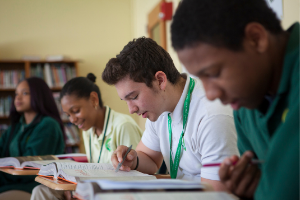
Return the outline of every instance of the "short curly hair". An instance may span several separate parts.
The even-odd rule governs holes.
[[[111,85],[113,85],[117,83],[125,77],[129,76],[132,81],[145,83],[148,87],[152,87],[152,82],[157,71],[162,71],[166,74],[167,78],[172,84],[176,84],[179,80],[180,74],[174,65],[173,61],[168,53],[160,46],[156,42],[149,38],[141,37],[142,38],[135,39],[127,44],[116,58],[111,58],[107,64],[102,74],[103,81]]]
[[[176,51],[180,50],[186,47],[194,46],[200,42],[209,44],[218,47],[224,47],[234,51],[238,51],[242,49],[242,43],[244,36],[244,31],[247,24],[251,22],[258,22],[273,34],[278,34],[283,32],[280,22],[275,13],[267,4],[265,0],[183,0],[175,13],[171,27],[171,35],[172,45]]]

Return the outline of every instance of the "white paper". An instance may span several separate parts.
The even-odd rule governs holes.
[[[236,200],[237,198],[236,199],[224,192],[150,192],[152,193],[145,192],[141,193],[109,193],[103,194],[99,193],[95,195],[95,200],[148,200]]]
[[[114,190],[121,189],[119,190],[126,189],[160,189],[201,189],[205,187],[199,182],[191,181],[180,180],[168,179],[154,179],[156,180],[138,181],[120,181],[102,180],[92,181],[97,183],[101,188],[101,189],[108,190]]]

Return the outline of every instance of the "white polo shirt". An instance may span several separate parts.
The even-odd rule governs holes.
[[[99,163],[111,163],[111,156],[118,146],[123,145],[128,146],[128,148],[131,144],[134,150],[142,138],[142,131],[134,120],[129,116],[115,111],[111,109],[110,115],[108,119],[108,111],[110,107],[106,106],[104,125],[103,130],[105,130],[107,124],[106,136],[103,138],[104,134],[102,133],[99,137],[94,133],[95,131],[93,127],[88,130],[83,132],[83,138],[86,154],[89,162],[95,163],[99,160],[100,151],[103,139],[104,139],[101,157]],[[90,158],[90,135],[92,136],[91,141],[92,161]]]
[[[182,149],[181,157],[177,174],[177,179],[183,179],[200,181],[201,177],[212,180],[219,180],[218,167],[200,167],[204,164],[222,162],[227,157],[233,155],[239,155],[237,147],[237,137],[233,119],[232,110],[229,106],[224,106],[218,101],[211,102],[206,98],[204,90],[201,86],[200,80],[195,79],[195,86],[191,96],[191,100],[186,130],[184,137],[186,151]],[[155,123],[147,119],[146,124],[146,128],[141,141],[149,148],[162,153],[164,160],[169,171],[170,171],[170,149],[168,125],[168,112],[164,112],[159,117]],[[171,116],[172,120],[172,141],[173,163],[176,152],[183,125],[183,106],[188,90],[190,80],[187,74],[187,80],[181,97]]]

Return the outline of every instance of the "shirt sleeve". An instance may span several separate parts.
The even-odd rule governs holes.
[[[215,115],[203,119],[200,124],[197,134],[198,138],[198,151],[201,156],[201,165],[212,163],[218,163],[223,161],[227,157],[234,155],[239,155],[237,147],[237,138],[233,120],[232,116],[226,115]],[[208,168],[201,167],[201,177],[212,180],[219,180],[218,169],[220,168],[216,167],[206,167]]]
[[[142,139],[143,144],[150,149],[159,152],[161,152],[160,145],[160,141],[159,136],[158,136],[154,126],[154,123],[147,119],[145,127],[145,130]]]
[[[122,145],[129,147],[131,144],[133,149],[136,149],[137,146],[140,141],[142,136],[142,132],[138,126],[130,122],[126,122],[121,125],[120,124],[119,130],[117,133],[117,146]]]
[[[43,121],[35,127],[31,135],[26,140],[26,146],[23,152],[23,156],[36,155],[62,154],[64,151],[64,146],[65,148],[63,134],[59,125],[59,124],[51,120],[45,119],[43,119]]]

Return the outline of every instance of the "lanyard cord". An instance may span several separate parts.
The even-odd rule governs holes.
[[[97,164],[98,163],[99,163],[101,156],[104,142],[106,134],[108,122],[109,122],[110,114],[111,109],[108,107],[109,111],[108,112],[108,116],[106,122],[104,133],[101,146],[100,152],[98,160]],[[91,131],[89,140],[90,156],[90,162],[92,162],[92,158],[91,143],[91,137],[92,133]]]
[[[182,145],[185,151],[186,149],[184,141],[184,135],[186,128],[187,121],[189,112],[190,101],[190,97],[195,85],[195,83],[194,79],[190,78],[189,89],[188,87],[188,92],[185,99],[183,109],[183,127],[178,144],[174,160],[174,164],[173,162],[172,145],[172,120],[169,112],[168,117],[168,127],[169,133],[170,153],[170,174],[172,179],[176,179],[179,165],[181,151],[181,147]]]

